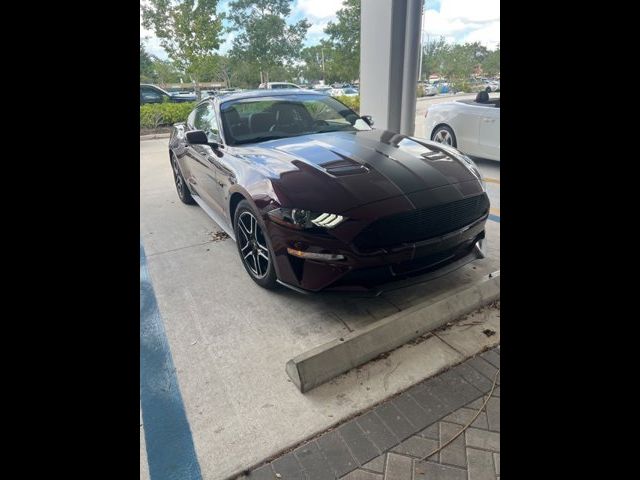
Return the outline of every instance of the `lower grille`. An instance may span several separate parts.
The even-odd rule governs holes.
[[[336,282],[331,285],[329,289],[339,289],[344,287],[357,285],[369,289],[374,287],[391,281],[409,278],[425,274],[441,268],[471,253],[476,242],[485,236],[483,232],[473,238],[445,251],[422,257],[406,262],[393,265],[387,265],[383,266],[352,270]]]
[[[428,208],[409,211],[379,219],[363,230],[355,239],[353,243],[360,250],[389,247],[404,243],[413,243],[449,233],[462,228],[472,223],[488,213],[489,207],[489,201],[487,195],[483,194]]]

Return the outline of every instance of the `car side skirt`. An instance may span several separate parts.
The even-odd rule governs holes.
[[[196,194],[192,192],[192,197],[196,202],[205,212],[234,242],[236,241],[235,234],[233,230],[230,225],[226,222],[221,215],[213,210]]]

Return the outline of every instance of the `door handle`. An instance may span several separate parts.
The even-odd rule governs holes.
[[[495,119],[485,118],[482,120],[486,123],[491,123],[495,122]]]

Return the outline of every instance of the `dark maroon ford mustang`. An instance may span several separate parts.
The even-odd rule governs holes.
[[[198,203],[236,242],[241,261],[252,280],[269,289],[279,283],[300,291],[318,291],[322,289],[380,291],[379,286],[394,280],[422,274],[438,275],[484,255],[485,222],[490,210],[483,179],[474,163],[455,149],[436,143],[372,128],[371,117],[361,117],[334,98],[316,92],[300,90],[260,90],[210,98],[197,105],[185,123],[175,125],[170,136],[170,157],[179,198],[186,204]]]

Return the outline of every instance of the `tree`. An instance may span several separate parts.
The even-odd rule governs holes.
[[[443,36],[437,40],[429,41],[427,43],[423,48],[422,67],[422,74],[428,79],[430,75],[440,73],[441,66],[449,48]]]
[[[161,60],[157,58],[153,58],[153,65],[154,73],[153,77],[155,82],[162,86],[169,83],[178,83],[184,74],[178,70],[172,62],[167,60]]]
[[[500,73],[500,48],[499,43],[495,51],[489,51],[487,55],[482,63],[482,69],[484,73],[488,76],[493,76]]]
[[[198,91],[198,80],[208,60],[220,46],[220,36],[223,29],[222,22],[225,14],[216,14],[217,0],[148,0],[148,4],[141,6],[142,11],[143,27],[152,29],[170,58],[178,68],[188,74],[193,80]]]
[[[260,74],[260,82],[268,82],[270,72],[289,63],[298,58],[301,47],[310,23],[303,19],[292,25],[288,25],[286,21],[291,12],[291,0],[236,0],[229,3],[230,13],[229,18],[231,22],[230,31],[238,32],[234,40],[230,55],[237,59],[242,59],[257,66]]]
[[[142,42],[140,42],[140,82],[149,82],[153,81],[154,71],[153,65],[153,61],[150,55],[146,51]]]
[[[320,44],[304,48],[301,52],[301,58],[304,63],[302,70],[304,78],[311,81],[322,80],[329,84],[341,79],[337,76],[335,70],[335,50],[332,44],[326,40],[322,40]]]
[[[352,81],[359,78],[360,58],[360,36],[361,0],[344,0],[343,6],[337,13],[337,22],[329,22],[324,31],[328,36],[335,50],[334,61],[334,72],[341,80]]]

